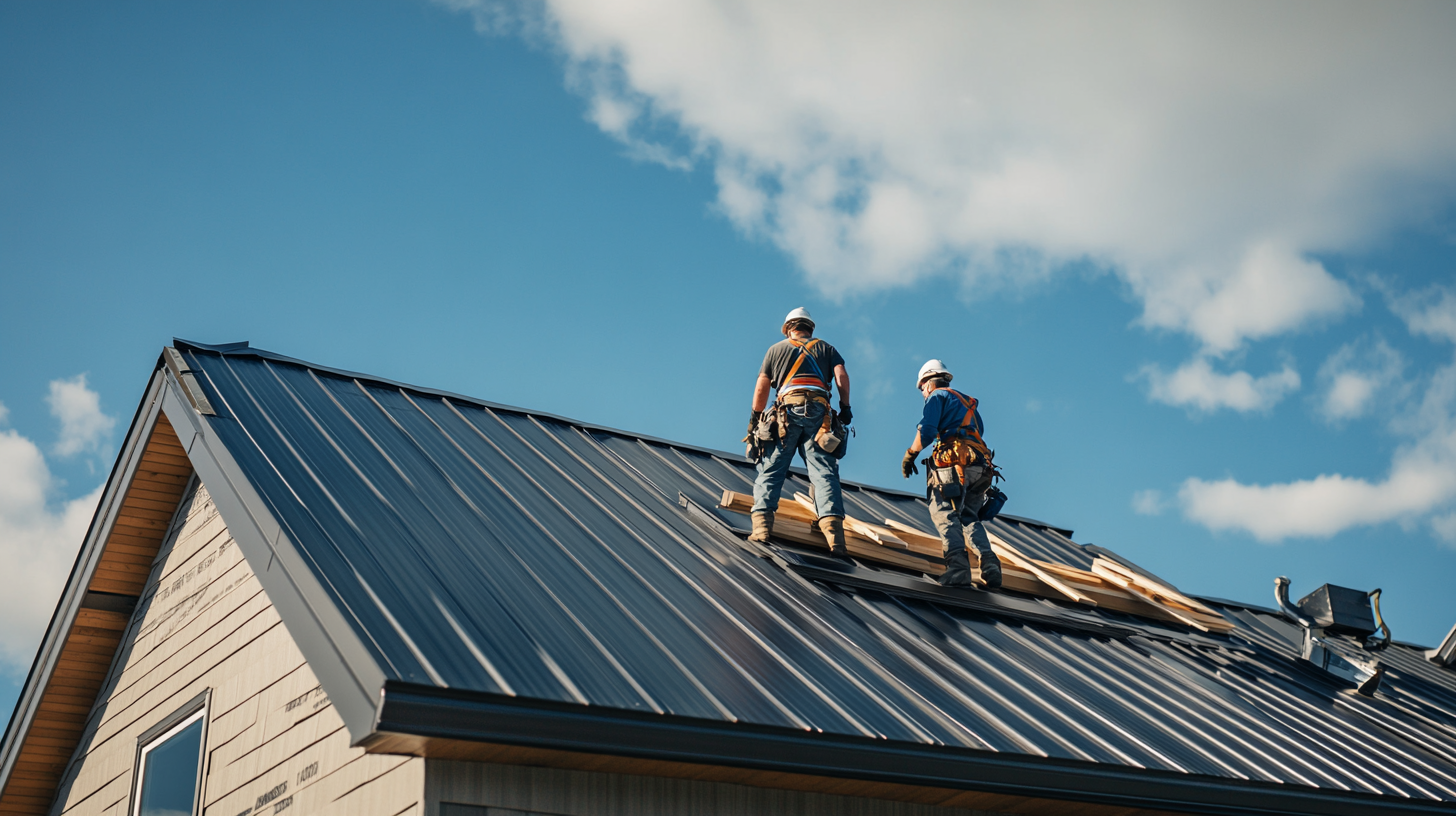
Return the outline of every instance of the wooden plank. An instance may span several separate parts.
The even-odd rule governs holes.
[[[856,535],[881,546],[891,547],[897,549],[907,549],[906,543],[889,531],[851,517],[846,514],[844,521],[846,535]],[[795,502],[802,508],[817,515],[817,509],[810,498],[802,492],[797,492],[794,497]]]
[[[1042,569],[1037,561],[1026,556],[1008,542],[998,536],[987,532],[993,550],[1001,559],[1028,571],[1040,581],[1075,602],[1096,607],[1097,603],[1091,596],[1078,591],[1046,570]]]
[[[1209,627],[1202,623],[1162,604],[1150,593],[1135,583],[1123,577],[1120,573],[1106,568],[1105,564],[1099,563],[1100,559],[1093,562],[1093,570],[1122,588],[1134,597],[1141,599],[1147,604],[1163,611],[1180,622],[1205,632],[1210,631]]]
[[[886,519],[885,524],[892,529],[905,541],[910,548],[939,555],[943,552],[943,543],[938,535],[927,534],[911,526],[892,519]]]
[[[1175,587],[1160,580],[1131,569],[1114,560],[1099,556],[1094,562],[1094,572],[1098,563],[1105,568],[1154,591],[1166,599],[1173,600],[1189,609],[1222,619],[1220,612],[1198,601],[1183,594]]]
[[[144,585],[144,581],[129,579],[124,580],[116,578],[102,577],[93,577],[88,589],[96,591],[135,595],[139,592]]]

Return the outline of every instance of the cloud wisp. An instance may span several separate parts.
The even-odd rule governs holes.
[[[67,501],[54,501],[60,486],[51,472],[40,446],[13,429],[0,427],[0,563],[5,565],[4,587],[0,591],[0,672],[21,673],[28,667],[100,499],[101,485],[86,495]],[[74,408],[76,379],[52,382],[52,395],[61,394],[60,412]],[[56,450],[70,450],[68,439],[95,440],[95,430],[79,431],[63,422]],[[104,423],[92,419],[81,428],[109,427],[115,420],[103,415]],[[0,404],[0,425],[9,413]],[[91,441],[74,450],[90,450]]]
[[[1382,339],[1348,343],[1331,355],[1321,367],[1318,377],[1322,384],[1322,393],[1318,410],[1327,422],[1337,423],[1361,417],[1369,413],[1377,399],[1400,381],[1406,363],[1401,354]]]
[[[569,85],[587,98],[590,120],[639,155],[674,167],[709,165],[718,184],[717,208],[745,233],[767,239],[789,253],[826,293],[869,291],[950,273],[974,289],[1041,281],[1070,261],[1089,261],[1116,274],[1142,305],[1144,326],[1189,334],[1210,355],[1348,313],[1360,300],[1312,256],[1351,248],[1406,223],[1449,192],[1456,175],[1456,99],[1444,86],[1456,70],[1456,5],[1412,2],[1400,14],[1359,2],[1169,4],[901,3],[757,0],[549,0],[514,8],[492,0],[440,0],[447,7],[472,12],[481,29],[527,28],[565,57]]]
[[[60,433],[53,449],[58,456],[69,457],[84,453],[100,455],[104,453],[103,444],[107,442],[117,420],[101,411],[99,395],[88,387],[85,373],[68,379],[51,381],[46,401],[53,416],[60,422]]]
[[[1144,366],[1139,375],[1148,381],[1150,399],[1201,413],[1211,413],[1221,409],[1229,409],[1241,412],[1263,412],[1269,410],[1286,396],[1300,388],[1301,378],[1295,369],[1287,364],[1277,371],[1256,378],[1243,370],[1227,374],[1214,371],[1208,359],[1200,355],[1169,374],[1156,366]]]

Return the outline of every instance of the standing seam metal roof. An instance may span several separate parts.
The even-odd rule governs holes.
[[[1202,776],[1456,804],[1456,672],[1427,662],[1415,648],[1397,645],[1382,654],[1390,672],[1374,700],[1346,693],[1334,679],[1297,660],[1298,632],[1280,617],[1254,608],[1220,607],[1238,627],[1236,637],[1201,636],[1173,626],[1046,600],[967,591],[958,597],[917,578],[861,564],[843,582],[814,567],[815,555],[786,545],[758,558],[731,533],[745,519],[715,506],[723,490],[749,490],[753,471],[741,458],[323,368],[251,349],[177,343],[219,413],[207,420],[388,680],[449,689],[684,717]],[[1030,556],[1086,569],[1096,555],[1051,526],[998,519],[995,531]],[[905,493],[851,485],[845,497],[851,515],[925,526],[924,501]],[[808,490],[797,474],[788,490]],[[896,588],[921,582],[922,594]]]

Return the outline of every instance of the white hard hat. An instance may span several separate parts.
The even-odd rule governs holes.
[[[927,377],[934,376],[938,376],[943,379],[948,383],[953,379],[953,375],[946,369],[944,363],[938,359],[929,359],[920,369],[917,378],[917,389]]]
[[[798,307],[789,312],[782,323],[785,327],[791,322],[797,320],[807,321],[812,328],[814,325],[814,321],[806,308],[802,307]],[[784,333],[788,334],[785,328]]]

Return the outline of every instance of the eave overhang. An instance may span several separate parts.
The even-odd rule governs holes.
[[[757,770],[769,775],[785,773],[875,781],[894,785],[984,792],[1021,798],[1052,799],[1142,810],[1251,816],[1366,816],[1370,814],[1456,814],[1456,805],[1259,782],[1250,782],[1114,765],[859,738],[738,723],[727,723],[459,691],[388,681],[383,689],[374,733],[363,742],[370,751],[432,754],[432,740],[443,754],[460,754],[443,748],[447,743],[482,743],[595,755]]]

